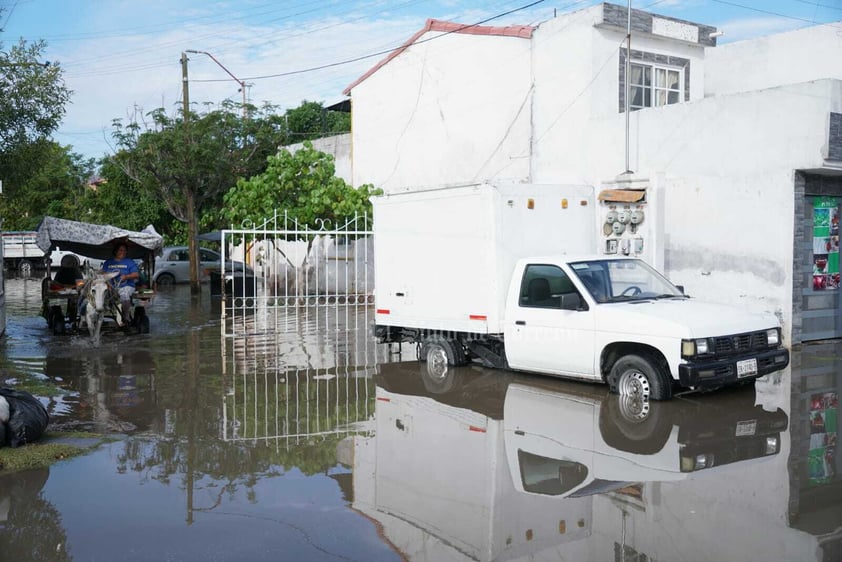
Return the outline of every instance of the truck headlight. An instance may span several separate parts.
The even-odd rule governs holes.
[[[714,466],[714,456],[711,454],[699,454],[692,456],[682,456],[680,460],[681,472],[690,472],[707,468]]]
[[[780,331],[777,327],[766,331],[767,343],[770,346],[776,346],[780,344]]]
[[[703,338],[698,339],[688,339],[682,340],[682,356],[686,358],[691,358],[697,355],[705,355],[712,352],[712,346],[709,339]]]

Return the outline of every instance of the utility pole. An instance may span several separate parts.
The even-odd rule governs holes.
[[[625,63],[625,82],[624,101],[625,123],[625,173],[631,173],[630,166],[630,101],[631,59],[631,38],[632,0],[628,0],[627,15],[627,47]]]
[[[186,124],[189,120],[189,96],[188,73],[188,58],[186,52],[182,52],[181,55],[182,79],[183,101],[183,119]]]
[[[185,203],[188,227],[188,243],[191,295],[196,295],[200,293],[199,276],[198,244],[196,238],[198,231],[198,223],[196,215],[195,200],[192,191],[187,190]],[[188,154],[190,153],[189,134],[188,128],[190,119],[188,69],[188,58],[186,52],[181,53],[183,97],[183,118],[185,133],[185,146]]]

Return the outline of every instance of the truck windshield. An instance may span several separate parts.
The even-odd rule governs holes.
[[[677,298],[686,298],[681,291],[645,262],[635,259],[611,259],[576,262],[570,263],[571,268],[596,301],[600,303],[619,302],[634,300]]]

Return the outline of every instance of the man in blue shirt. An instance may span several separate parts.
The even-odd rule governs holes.
[[[118,242],[114,249],[113,257],[105,261],[102,266],[103,272],[118,272],[119,274],[114,279],[121,301],[123,322],[128,324],[130,320],[131,297],[135,290],[136,283],[140,276],[140,272],[134,260],[127,258],[127,245],[123,242]]]

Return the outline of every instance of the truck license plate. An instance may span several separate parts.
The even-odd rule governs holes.
[[[735,435],[736,437],[747,436],[752,436],[755,434],[757,425],[757,420],[748,420],[744,421],[740,421],[737,423]]]
[[[737,374],[738,378],[742,378],[748,376],[753,375],[757,373],[757,362],[756,358],[736,362]]]

